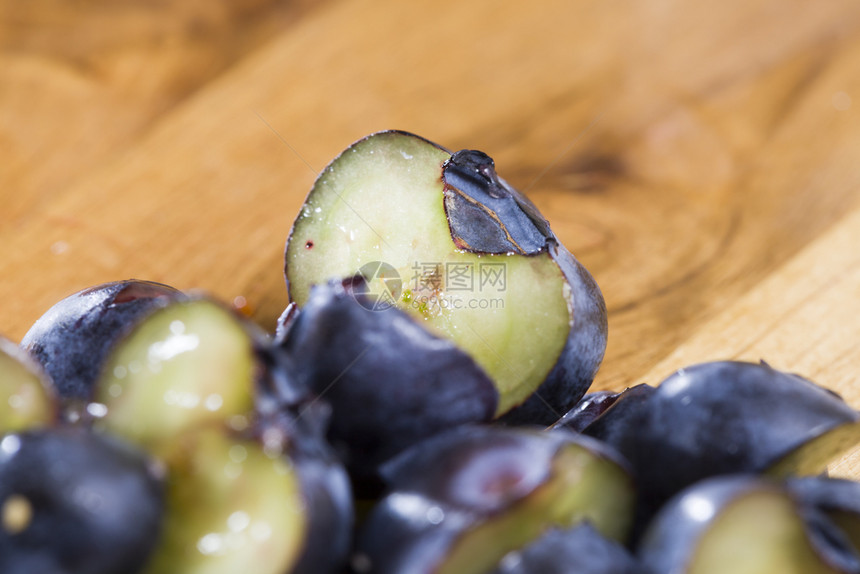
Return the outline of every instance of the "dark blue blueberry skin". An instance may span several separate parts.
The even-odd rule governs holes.
[[[640,391],[626,400],[622,398],[585,428],[583,432],[614,447],[631,463],[640,494],[637,522],[638,532],[658,508],[675,493],[704,478],[723,474],[763,472],[797,448],[820,435],[841,425],[856,423],[860,415],[835,394],[799,376],[778,371],[765,364],[726,361],[701,364],[680,370],[665,380],[653,391]]]
[[[475,523],[475,515],[410,492],[392,492],[375,506],[359,532],[357,550],[352,561],[353,573],[358,574],[430,574],[446,556],[450,548],[461,534]],[[441,521],[437,523],[437,517],[441,517]]]
[[[570,288],[569,300],[573,316],[568,338],[556,364],[536,391],[525,401],[501,417],[503,423],[515,425],[537,424],[550,425],[579,401],[591,384],[604,356],[608,330],[605,302],[599,288],[591,275],[561,243],[551,230],[548,222],[530,200],[497,175],[493,159],[480,151],[463,150],[453,154],[443,167],[443,181],[445,185],[445,207],[452,239],[459,249],[475,253],[536,255],[547,252],[559,267]]]
[[[795,497],[807,504],[826,512],[837,512],[855,515],[860,523],[860,483],[849,480],[817,476],[815,477],[802,477],[789,479],[786,483],[787,487]]]
[[[351,546],[354,523],[353,497],[349,477],[335,454],[325,441],[324,434],[330,413],[329,406],[322,401],[306,404],[300,415],[279,415],[275,424],[286,431],[288,439],[288,456],[300,482],[307,519],[306,541],[297,564],[290,574],[333,574],[340,571],[346,563]]]
[[[587,394],[587,395],[551,427],[555,429],[564,429],[574,432],[582,432],[618,402],[622,401],[624,405],[618,405],[615,417],[622,411],[633,408],[634,403],[641,402],[654,391],[654,388],[644,384],[641,384],[617,393],[605,390]]]
[[[163,508],[163,485],[150,461],[139,452],[120,442],[79,429],[58,428],[53,430],[33,431],[4,437],[0,449],[0,509],[23,499],[31,511],[31,517],[11,530],[0,526],[0,572],[7,574],[132,574],[141,570],[158,538]]]
[[[135,280],[126,280],[99,285],[76,293],[57,303],[35,322],[23,339],[20,345],[38,361],[53,380],[60,396],[64,398],[85,400],[89,398],[104,360],[112,346],[133,324],[156,308],[182,296],[176,289],[157,283]]]
[[[644,570],[625,547],[602,536],[588,522],[569,529],[551,529],[535,541],[521,550],[508,554],[490,574],[644,574]]]
[[[345,469],[325,438],[331,419],[331,408],[328,402],[315,396],[310,390],[293,379],[286,365],[288,361],[283,350],[278,346],[260,344],[256,350],[261,365],[257,400],[258,418],[255,431],[259,439],[265,441],[267,431],[273,430],[285,437],[287,454],[300,482],[308,521],[307,526],[306,542],[299,561],[290,574],[323,574],[339,572],[345,564],[351,547],[354,518],[353,496],[349,478]]]
[[[280,344],[291,362],[290,373],[297,385],[308,388],[331,405],[333,412],[328,438],[344,460],[357,484],[373,490],[378,465],[409,446],[440,432],[465,423],[488,421],[494,414],[498,398],[494,385],[479,366],[451,342],[432,335],[405,313],[395,308],[375,312],[357,302],[350,280],[314,286],[305,307],[291,323]]]
[[[430,573],[444,560],[453,543],[469,528],[510,508],[527,497],[550,479],[553,459],[560,448],[569,443],[581,444],[593,452],[617,461],[617,455],[596,441],[564,431],[545,432],[537,429],[466,425],[417,444],[384,465],[381,473],[389,490],[384,498],[376,505],[362,528],[354,567],[357,572],[371,572],[375,574]]]
[[[850,546],[854,553],[860,554],[860,483],[851,480],[822,477],[804,477],[789,479],[786,484],[789,491],[806,508],[807,514],[818,517],[816,524],[827,523],[829,527],[825,528],[824,536],[820,536],[818,546],[831,553],[844,553],[844,545]],[[834,530],[838,533],[835,537],[831,534]]]
[[[354,512],[352,491],[349,478],[343,466],[333,456],[324,458],[308,456],[292,453],[291,458],[300,481],[304,503],[307,510],[307,521],[306,540],[298,562],[294,567],[290,574],[332,574],[340,572],[346,563],[351,548],[354,523]]]
[[[484,153],[476,150],[462,150],[453,154],[443,167],[443,181],[445,185],[445,208],[452,237],[458,248],[474,253],[497,254],[516,253],[528,256],[546,251],[547,240],[553,237],[546,220],[529,200],[496,174],[494,160]]]
[[[468,512],[485,515],[500,511],[531,492],[548,479],[553,458],[560,447],[570,441],[574,435],[564,432],[544,432],[530,428],[511,428],[487,426],[463,426],[422,442],[383,465],[381,473],[387,487],[393,491],[405,490]],[[506,485],[497,488],[493,485]]]

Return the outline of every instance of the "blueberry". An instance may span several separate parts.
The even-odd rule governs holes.
[[[0,439],[0,513],[2,520],[0,531],[0,572],[11,574],[51,573],[56,574],[131,574],[139,571],[149,556],[158,538],[163,510],[163,486],[157,465],[140,452],[119,441],[78,429],[58,428],[9,434]]]
[[[820,473],[830,463],[860,442],[860,415],[835,394],[799,376],[778,371],[765,364],[726,361],[701,364],[680,370],[665,380],[653,391],[645,387],[622,394],[613,405],[584,428],[584,433],[610,444],[630,461],[641,493],[637,522],[639,529],[659,507],[675,493],[699,480],[716,475],[746,472],[779,475]]]
[[[594,441],[563,431],[546,432],[523,428],[465,426],[434,437],[402,453],[382,469],[390,489],[369,516],[359,540],[359,550],[353,562],[354,568],[381,574],[407,573],[434,573],[483,574],[495,568],[509,552],[527,547],[550,528],[567,528],[589,521],[600,534],[623,541],[632,517],[633,485],[622,463],[612,451]]]
[[[171,287],[157,283],[135,280],[126,280],[103,284],[80,291],[58,302],[36,321],[25,335],[21,344],[44,368],[53,380],[61,397],[88,400],[94,384],[101,371],[103,361],[114,343],[131,324],[167,301],[181,297],[181,293]]]

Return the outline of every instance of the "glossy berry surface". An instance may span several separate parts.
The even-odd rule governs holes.
[[[563,431],[545,432],[531,429],[495,427],[462,427],[418,444],[386,465],[382,472],[391,489],[370,514],[361,534],[356,561],[368,571],[383,574],[406,572],[444,574],[482,574],[497,566],[509,552],[528,546],[550,527],[566,528],[589,521],[601,534],[621,541],[632,519],[633,486],[623,464],[610,450],[595,442]]]
[[[640,489],[639,516],[640,525],[663,503],[683,488],[705,478],[730,473],[815,474],[822,472],[828,463],[852,448],[860,441],[860,414],[833,393],[799,376],[778,371],[765,364],[724,361],[697,365],[680,370],[665,380],[653,391],[645,387],[630,390],[620,396],[611,407],[584,428],[583,432],[616,447],[631,463]]]
[[[374,311],[360,304],[350,282],[332,282],[312,288],[308,302],[292,324],[281,344],[290,359],[292,377],[332,405],[333,415],[328,436],[358,481],[375,478],[378,465],[409,446],[433,435],[461,424],[486,421],[492,419],[497,403],[497,393],[491,381],[475,362],[452,343],[429,333],[398,308]]]
[[[163,509],[163,487],[158,467],[142,453],[118,441],[76,429],[54,429],[8,434],[0,438],[0,513],[2,520],[0,531],[0,572],[7,574],[131,574],[140,571],[158,539]]]
[[[57,303],[35,322],[20,343],[44,368],[55,383],[61,397],[89,399],[94,384],[101,371],[103,362],[115,341],[140,318],[167,301],[181,297],[181,293],[172,287],[148,281],[124,280],[95,286],[71,295]]]
[[[565,574],[576,573],[599,574],[646,574],[644,569],[623,545],[602,536],[587,522],[569,529],[551,529],[544,533],[538,539],[521,549],[508,553],[490,574]]]

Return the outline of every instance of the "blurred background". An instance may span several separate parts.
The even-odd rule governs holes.
[[[858,406],[856,386],[860,255],[860,3],[849,1],[762,0],[722,2],[666,0],[541,0],[533,2],[181,0],[133,1],[0,0],[0,331],[17,341],[50,305],[71,292],[104,281],[133,277],[209,291],[243,309],[270,331],[287,301],[283,278],[283,248],[290,226],[318,171],[350,142],[379,129],[411,130],[451,149],[479,148],[495,158],[499,173],[534,199],[564,243],[583,261],[602,287],[610,311],[610,344],[596,387],[614,388],[668,374],[681,360],[764,356],[777,367],[799,370],[846,394]]]

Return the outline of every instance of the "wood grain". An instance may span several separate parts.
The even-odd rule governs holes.
[[[610,309],[610,344],[594,388],[620,388],[640,380],[658,380],[685,361],[734,356],[764,358],[776,367],[793,368],[834,388],[859,407],[857,335],[855,256],[860,237],[856,213],[860,199],[860,4],[846,0],[823,2],[756,0],[751,2],[544,0],[535,3],[346,1],[321,4],[264,2],[122,4],[103,14],[106,3],[83,3],[83,13],[48,0],[24,4],[2,0],[0,38],[0,277],[0,330],[17,340],[47,307],[70,292],[98,282],[134,276],[208,290],[227,301],[243,295],[259,323],[270,329],[286,301],[281,259],[288,228],[318,170],[351,141],[378,129],[406,128],[452,148],[479,148],[493,155],[503,176],[528,193],[549,218],[555,231],[597,277]],[[854,462],[846,472],[860,474]]]
[[[152,122],[279,32],[287,29],[307,8],[309,1],[235,0],[214,3],[203,0],[166,0],[154,3],[47,0],[34,0],[26,2],[0,1],[0,154],[4,160],[0,175],[0,189],[5,189],[3,215],[19,224],[28,211],[39,210],[72,181],[133,142],[150,128]]]

